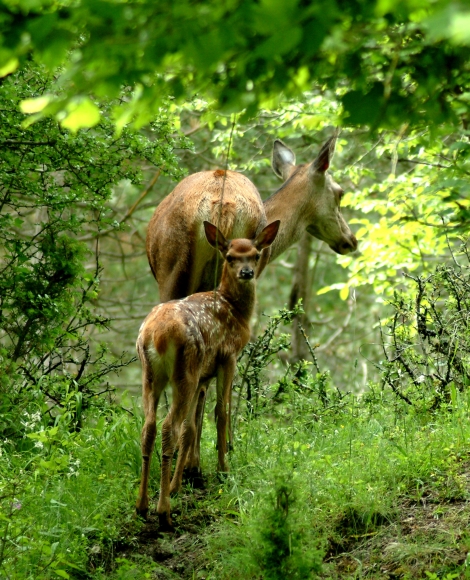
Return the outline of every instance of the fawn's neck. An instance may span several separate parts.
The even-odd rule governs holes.
[[[254,309],[256,296],[255,285],[254,281],[242,282],[237,279],[233,280],[230,276],[223,272],[221,282],[218,289],[219,294],[228,301],[237,312],[240,317],[248,324]]]

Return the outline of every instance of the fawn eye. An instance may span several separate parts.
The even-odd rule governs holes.
[[[233,256],[229,255],[226,256],[226,260],[228,263],[232,263],[234,259]]]
[[[257,254],[255,258],[256,261],[258,262],[261,256],[261,254]]]

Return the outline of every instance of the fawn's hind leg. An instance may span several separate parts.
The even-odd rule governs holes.
[[[174,474],[171,483],[170,490],[170,494],[176,493],[180,490],[183,477],[183,471],[194,458],[194,451],[197,446],[197,438],[198,430],[196,422],[198,409],[200,409],[201,401],[203,405],[205,398],[205,389],[200,387],[196,389],[191,403],[188,414],[183,423],[179,441],[179,452]],[[199,464],[199,455],[197,458],[197,467]],[[202,399],[201,399],[201,392],[203,392]]]
[[[151,457],[153,450],[156,434],[156,414],[159,397],[166,385],[167,379],[164,373],[155,373],[143,350],[139,350],[139,354],[142,362],[142,399],[145,416],[145,421],[142,432],[141,439],[142,465],[140,486],[138,496],[136,503],[136,512],[143,518],[147,517],[149,503],[148,486]]]
[[[200,466],[200,444],[202,432],[204,416],[204,412],[207,390],[210,382],[206,382],[200,385],[198,396],[195,417],[196,434],[188,454],[183,474],[183,480],[188,482],[195,488],[203,488],[204,484],[201,467]]]
[[[173,398],[170,410],[163,423],[162,430],[162,460],[160,494],[157,510],[161,528],[166,529],[172,529],[170,513],[170,493],[177,491],[181,484],[182,473],[188,451],[195,434],[194,416],[197,400],[196,394],[199,381],[186,378],[173,383]],[[179,442],[179,452],[173,480],[170,485],[171,473],[171,465],[174,452]]]

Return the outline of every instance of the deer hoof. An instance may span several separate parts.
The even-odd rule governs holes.
[[[146,508],[140,508],[136,506],[136,512],[137,516],[143,519],[143,520],[147,520],[148,514],[148,507]]]
[[[165,513],[158,514],[159,524],[159,531],[164,532],[173,532],[175,531],[171,521],[170,515],[168,513],[164,512]]]
[[[195,489],[205,489],[205,484],[201,469],[197,467],[193,467],[191,468],[185,468],[183,472],[183,481],[191,485]]]

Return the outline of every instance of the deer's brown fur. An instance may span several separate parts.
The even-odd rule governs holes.
[[[228,242],[220,231],[208,222],[203,223],[207,239],[211,247],[220,249],[224,258],[221,281],[218,290],[193,294],[184,299],[162,303],[155,307],[143,322],[137,341],[137,349],[142,365],[143,402],[145,414],[145,422],[142,433],[142,477],[136,508],[138,513],[145,517],[148,509],[148,483],[150,460],[156,433],[156,413],[159,397],[169,381],[172,388],[172,401],[170,410],[162,425],[162,461],[160,494],[157,510],[162,528],[171,528],[170,507],[170,494],[179,491],[184,467],[198,467],[200,427],[195,418],[201,417],[206,385],[211,378],[217,377],[216,417],[218,449],[218,471],[227,471],[226,448],[228,413],[230,405],[232,380],[235,372],[237,356],[250,337],[249,323],[255,304],[255,274],[259,266],[262,251],[269,248],[276,236],[279,226],[279,220],[267,226],[253,239],[238,239]],[[176,447],[180,447],[174,474],[170,484],[171,464]]]
[[[221,266],[217,267],[217,254],[205,240],[203,224],[205,220],[215,223],[226,238],[251,238],[268,223],[280,219],[282,223],[273,247],[264,251],[258,271],[258,276],[269,261],[273,260],[298,240],[305,230],[326,243],[337,253],[346,254],[357,249],[357,241],[341,214],[340,203],[343,190],[333,179],[328,171],[334,151],[336,134],[324,144],[316,158],[312,162],[297,166],[295,162],[295,154],[280,139],[274,142],[272,165],[274,172],[285,181],[281,188],[263,203],[255,186],[243,175],[237,172],[220,170],[200,172],[186,177],[157,207],[148,227],[146,244],[149,263],[158,284],[161,302],[183,297],[195,292],[214,288],[220,278]]]
[[[233,171],[216,170],[196,173],[185,178],[158,206],[148,226],[146,244],[148,259],[153,274],[157,281],[162,302],[177,298],[182,298],[198,291],[213,289],[219,282],[222,268],[217,253],[206,241],[203,223],[207,221],[216,224],[226,239],[241,238],[253,239],[256,235],[267,223],[264,207],[258,191],[248,178],[241,174]],[[269,250],[263,252],[262,263],[267,262]]]

